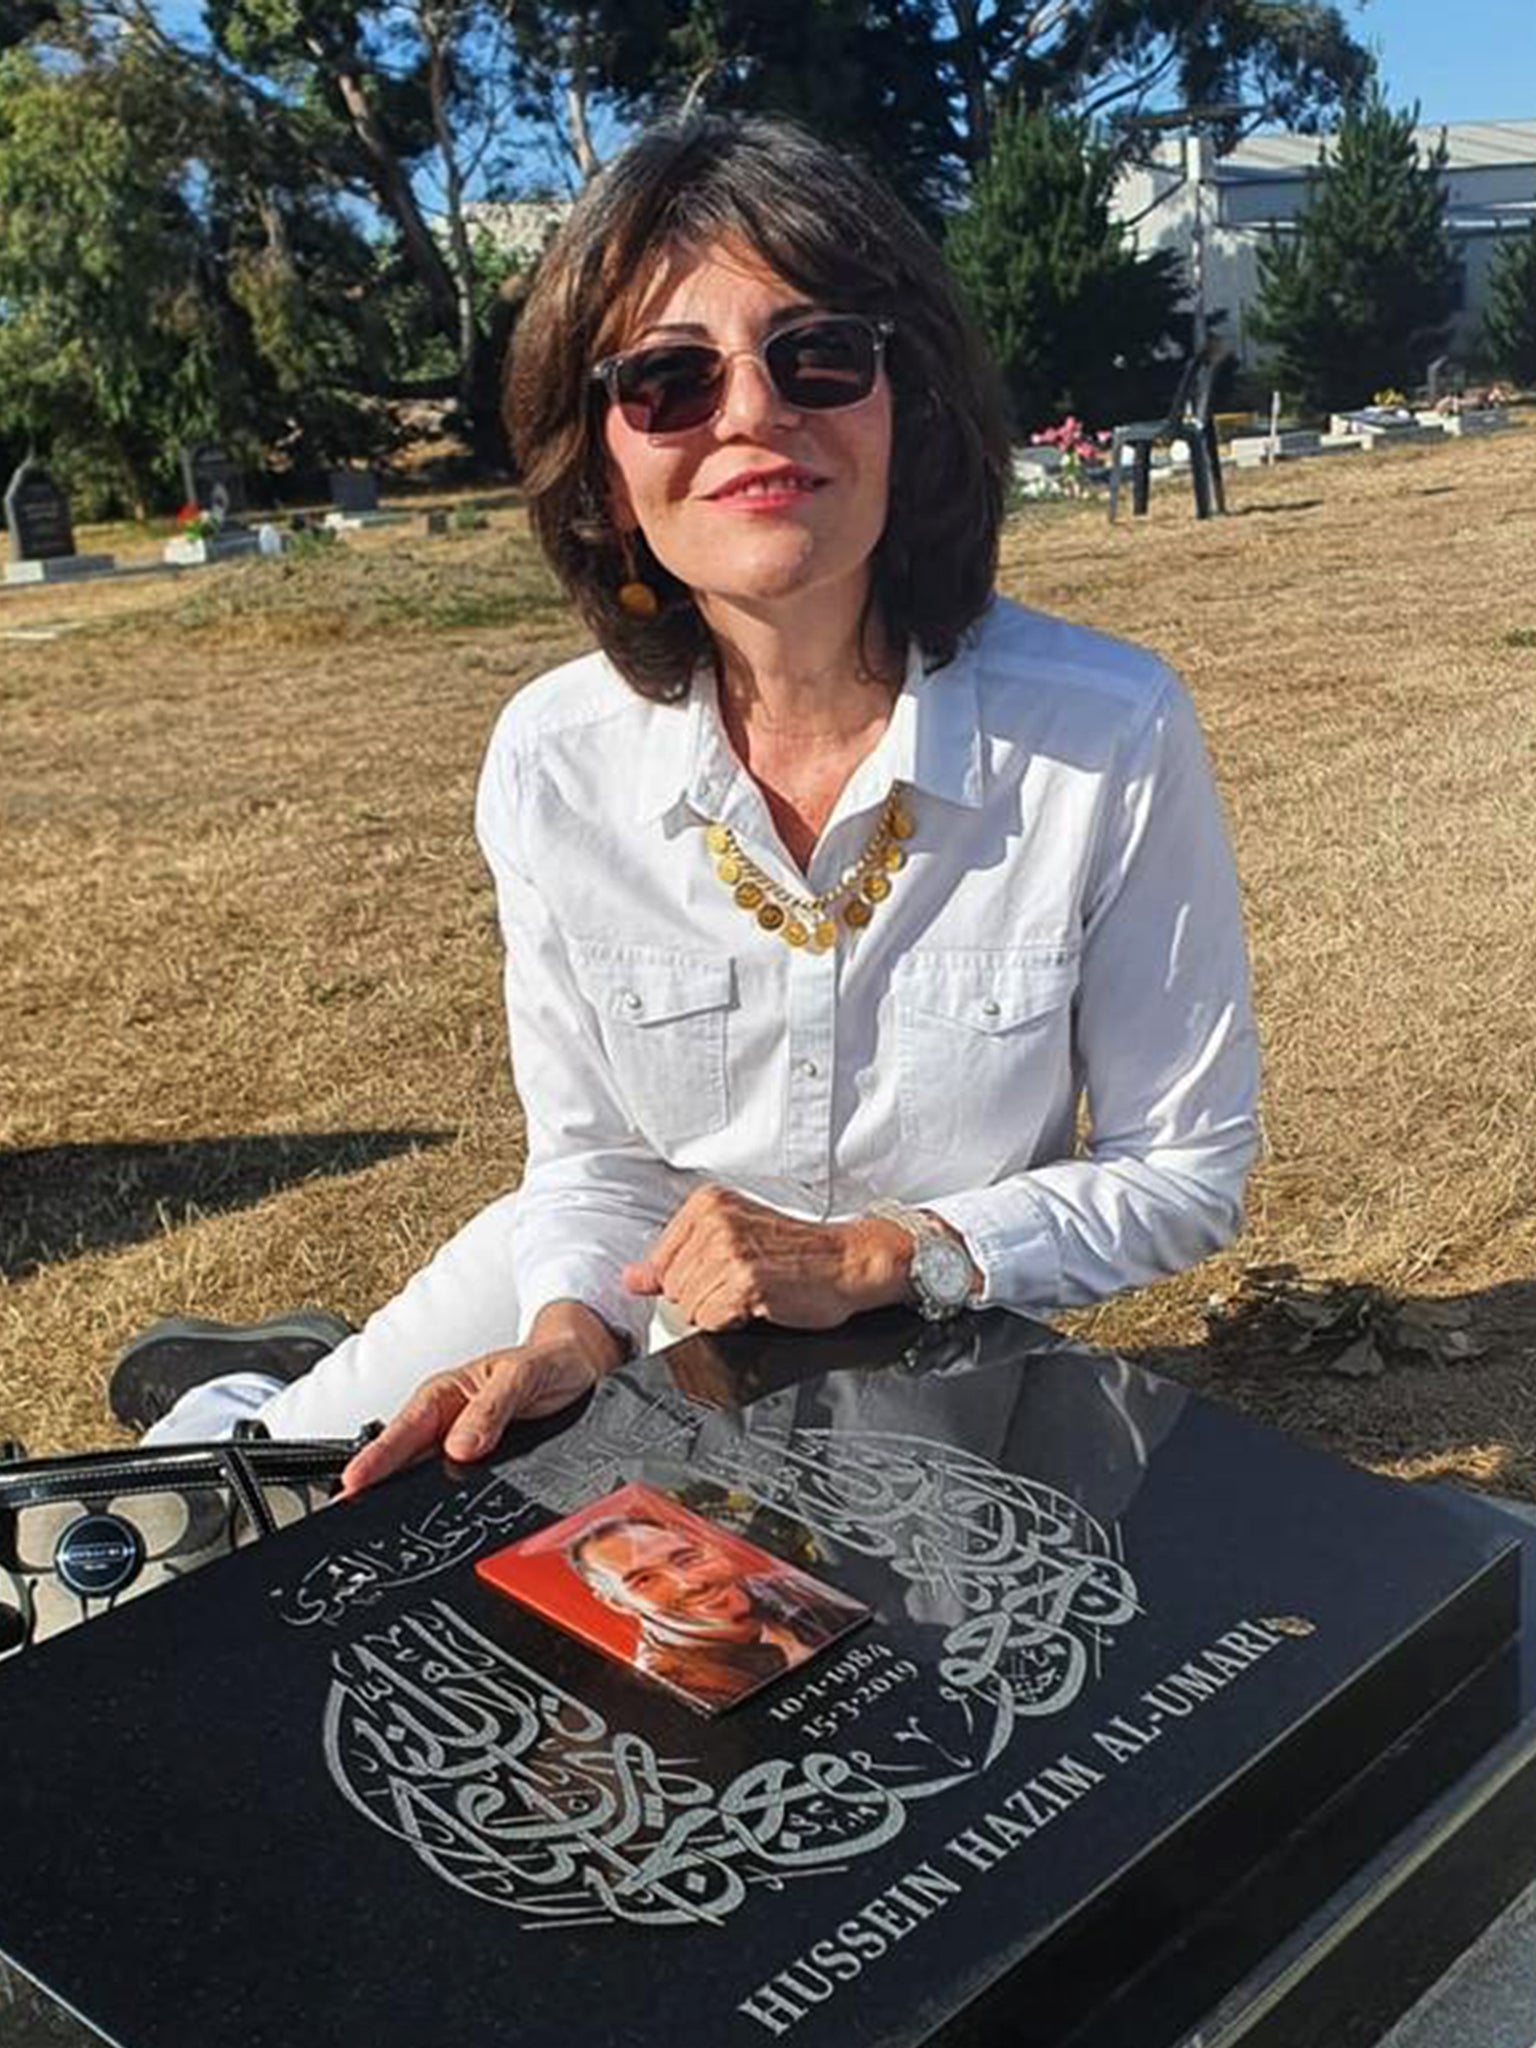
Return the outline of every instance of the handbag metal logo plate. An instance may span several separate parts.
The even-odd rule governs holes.
[[[82,1598],[105,1598],[122,1591],[137,1575],[145,1558],[142,1540],[133,1525],[118,1515],[103,1512],[80,1516],[61,1533],[54,1552],[54,1570],[63,1584]]]

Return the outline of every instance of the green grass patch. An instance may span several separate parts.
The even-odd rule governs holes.
[[[1536,647],[1536,627],[1522,627],[1509,628],[1503,635],[1503,644],[1512,648],[1527,649]]]
[[[321,635],[352,641],[390,634],[501,630],[554,623],[569,611],[556,583],[524,535],[494,530],[443,538],[402,537],[385,548],[363,549],[306,535],[276,559],[251,558],[195,572],[155,623],[192,636],[249,634],[290,643]],[[127,614],[91,630],[120,633],[137,631],[144,622]]]
[[[461,592],[426,598],[402,595],[393,607],[396,618],[432,630],[471,630],[517,626],[550,608],[517,591]]]
[[[152,516],[145,520],[122,519],[110,521],[76,522],[74,529],[77,547],[81,551],[132,555],[147,544],[159,545],[180,531],[174,514]]]

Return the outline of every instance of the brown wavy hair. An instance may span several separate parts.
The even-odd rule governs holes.
[[[507,424],[520,462],[534,535],[604,650],[639,693],[662,700],[680,700],[714,643],[686,587],[666,572],[637,535],[641,572],[663,600],[658,617],[640,622],[619,609],[616,590],[625,577],[621,539],[610,521],[603,392],[591,379],[592,365],[618,346],[664,252],[734,241],[746,245],[799,292],[832,310],[890,317],[896,326],[885,353],[894,417],[889,511],[872,563],[870,607],[896,647],[915,639],[930,667],[947,661],[992,594],[1009,453],[999,383],[940,254],[921,228],[861,164],[786,120],[705,115],[657,125],[640,134],[582,194],[540,265],[516,335],[505,397]]]

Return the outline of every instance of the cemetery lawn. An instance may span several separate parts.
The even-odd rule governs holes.
[[[509,508],[484,531],[429,540],[414,522],[295,559],[0,597],[0,918],[0,1430],[39,1452],[114,1442],[103,1390],[118,1345],[173,1310],[244,1319],[310,1300],[362,1318],[476,1206],[517,1179],[523,1138],[504,1049],[492,894],[470,836],[475,769],[499,704],[524,681],[584,644]],[[1197,526],[1183,490],[1155,492],[1151,517],[1109,528],[1101,506],[1028,508],[1009,526],[1002,583],[1010,595],[1152,644],[1190,680],[1230,813],[1249,918],[1266,1067],[1266,1144],[1242,1240],[1195,1273],[1073,1319],[1075,1329],[1375,1468],[1536,1496],[1536,604],[1536,430],[1229,476],[1232,516]],[[1207,1341],[1206,1304],[1217,1294],[1243,1310],[1240,1341]]]

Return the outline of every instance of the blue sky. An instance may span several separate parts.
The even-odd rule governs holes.
[[[1536,119],[1536,0],[1366,0],[1364,5],[1347,5],[1346,16],[1354,33],[1376,52],[1389,100],[1398,105],[1418,99],[1425,122]]]

